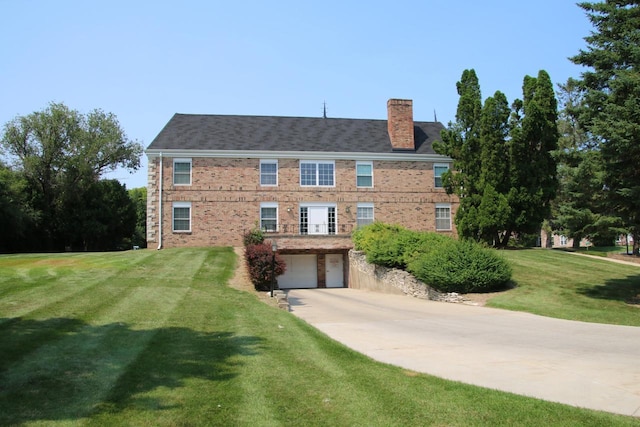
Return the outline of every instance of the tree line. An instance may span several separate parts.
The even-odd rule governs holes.
[[[441,140],[433,146],[437,152],[454,158],[453,170],[444,175],[443,182],[448,192],[459,196],[460,202],[455,221],[459,236],[503,248],[515,239],[527,244],[544,227],[551,232],[573,238],[576,245],[584,237],[599,245],[612,245],[617,236],[629,234],[633,237],[633,252],[639,255],[640,218],[640,4],[629,0],[578,3],[596,29],[585,39],[587,47],[569,60],[589,69],[558,87],[557,97],[548,74],[542,69],[536,77],[524,76],[523,97],[510,103],[500,90],[483,102],[478,77],[473,69],[465,70],[457,86],[459,101],[455,119],[441,134]]]
[[[116,180],[101,179],[104,173],[120,166],[133,171],[140,167],[141,144],[128,139],[114,115],[97,109],[84,115],[60,103],[51,103],[44,110],[16,118],[5,124],[0,145],[0,252],[26,251],[111,250],[145,244],[144,219],[146,215],[146,189],[128,190]]]

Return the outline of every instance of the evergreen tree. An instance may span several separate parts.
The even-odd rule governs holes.
[[[502,245],[505,246],[512,233],[519,237],[539,232],[542,222],[551,214],[551,202],[556,195],[557,187],[556,162],[552,155],[557,148],[558,135],[557,124],[557,104],[550,76],[541,69],[537,78],[525,76],[523,86],[523,100],[514,101],[511,123],[510,160],[511,187],[507,197],[511,212],[509,220],[505,226]]]
[[[513,235],[520,236],[538,231],[542,222],[550,213],[550,203],[556,192],[555,162],[550,154],[557,146],[557,107],[552,85],[547,73],[541,70],[537,78],[526,76],[523,85],[524,100],[516,100],[510,110],[506,96],[498,91],[482,105],[479,83],[474,70],[466,70],[457,86],[460,99],[455,123],[451,123],[441,134],[441,142],[434,144],[435,151],[454,158],[453,170],[445,178],[447,192],[460,196],[460,204],[455,219],[459,235],[496,246],[506,246]]]
[[[558,195],[553,204],[551,225],[555,232],[573,239],[573,246],[578,247],[582,238],[587,238],[597,245],[611,245],[617,233],[624,232],[620,230],[620,220],[611,210],[606,200],[605,181],[602,157],[599,149],[590,136],[579,124],[576,114],[581,108],[583,100],[577,81],[570,78],[565,84],[558,85],[557,97],[560,103],[558,126],[560,137],[557,153],[559,188]]]
[[[580,84],[584,92],[584,107],[580,112],[580,123],[600,142],[608,200],[623,220],[625,226],[634,237],[634,253],[640,255],[640,175],[639,171],[640,155],[640,78],[640,3],[632,0],[608,0],[600,3],[587,2],[579,3],[596,29],[586,38],[587,49],[570,59],[575,63],[590,68],[581,74]]]

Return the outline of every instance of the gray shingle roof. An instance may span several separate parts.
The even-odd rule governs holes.
[[[387,120],[320,118],[220,115],[175,114],[147,148],[151,150],[244,150],[336,152],[393,153],[387,130]],[[444,128],[440,122],[414,122],[415,140],[418,154],[434,154],[432,146],[433,141],[439,138],[440,130]]]

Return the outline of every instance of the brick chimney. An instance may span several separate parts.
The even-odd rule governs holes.
[[[415,150],[414,135],[414,126],[413,119],[412,100],[394,99],[389,99],[387,103],[388,117],[388,132],[393,150]]]

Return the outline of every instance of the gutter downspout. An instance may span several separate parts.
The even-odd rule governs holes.
[[[163,181],[163,161],[162,152],[160,152],[159,159],[159,165],[160,169],[159,178],[159,186],[158,209],[158,214],[159,218],[158,225],[158,245],[157,250],[162,249],[162,225],[163,221],[162,210],[162,203]]]

